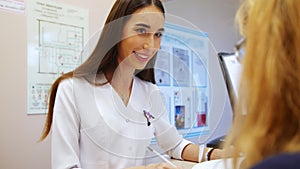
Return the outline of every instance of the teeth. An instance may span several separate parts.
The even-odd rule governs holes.
[[[146,55],[139,54],[136,52],[134,52],[135,54],[144,59],[148,58],[148,56]]]
[[[145,59],[149,57],[145,55],[138,55],[141,57]]]

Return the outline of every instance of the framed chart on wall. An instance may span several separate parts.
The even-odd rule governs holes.
[[[82,8],[61,3],[58,3],[47,0],[37,0],[27,2],[27,20],[28,30],[27,34],[28,40],[27,45],[28,53],[27,62],[28,60],[27,95],[27,114],[44,114],[47,112],[48,96],[49,89],[54,81],[61,75],[74,69],[86,59],[81,56],[81,53],[87,41],[89,33],[89,26],[88,22],[89,20],[88,9]]]

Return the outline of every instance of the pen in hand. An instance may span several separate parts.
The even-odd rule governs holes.
[[[155,150],[148,146],[147,145],[147,149],[155,154],[159,157],[165,162],[171,166],[174,167],[176,167],[176,165],[174,164],[169,160],[165,157]]]

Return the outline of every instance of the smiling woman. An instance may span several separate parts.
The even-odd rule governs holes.
[[[147,156],[147,149],[151,141],[155,137],[160,147],[173,158],[194,161],[202,161],[207,158],[202,154],[210,154],[208,158],[212,159],[217,158],[221,150],[208,149],[185,140],[179,135],[175,127],[170,124],[164,103],[158,88],[155,84],[153,67],[155,62],[156,54],[160,47],[161,39],[164,29],[164,9],[160,0],[117,0],[114,5],[108,17],[98,42],[94,50],[86,61],[73,71],[63,75],[56,80],[52,86],[50,95],[48,115],[41,141],[52,131],[52,165],[54,169],[66,169],[73,168],[96,169],[123,168],[135,166],[134,168],[145,168]],[[165,164],[146,165],[146,168],[173,168]]]
[[[136,11],[130,18],[125,25],[122,34],[122,40],[119,46],[119,55],[118,62],[120,67],[122,61],[124,61],[128,64],[130,64],[133,69],[143,69],[146,65],[148,61],[154,57],[160,47],[161,39],[162,34],[164,29],[164,16],[159,9],[154,6],[149,6]],[[155,20],[152,18],[156,18]]]

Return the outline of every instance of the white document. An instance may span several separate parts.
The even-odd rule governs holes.
[[[227,158],[229,159],[221,159],[208,161],[199,163],[193,166],[192,169],[232,169],[233,167],[232,162],[232,158]],[[244,158],[240,158],[239,162],[238,160],[238,165],[240,164],[243,159]]]

